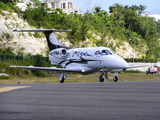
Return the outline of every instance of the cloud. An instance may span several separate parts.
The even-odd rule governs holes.
[[[149,17],[153,17],[157,20],[156,21],[160,20],[160,15],[156,14],[152,15],[149,15]]]

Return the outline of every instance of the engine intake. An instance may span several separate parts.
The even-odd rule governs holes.
[[[61,52],[61,56],[66,56],[67,54],[67,53],[66,49],[62,49]]]
[[[58,48],[60,49],[55,49],[50,52],[50,55],[56,57],[65,57],[67,54],[67,50],[63,48]]]

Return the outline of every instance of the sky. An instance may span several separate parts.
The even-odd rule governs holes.
[[[102,10],[108,11],[106,12],[109,12],[109,6],[111,6],[116,3],[120,3],[118,4],[125,6],[125,5],[129,5],[130,6],[135,5],[139,6],[140,4],[143,5],[147,6],[147,8],[148,9],[144,10],[149,12],[148,15],[152,15],[156,14],[160,15],[160,0],[70,0],[68,1],[73,1],[75,3],[76,7],[77,8],[78,8],[83,12],[85,13],[88,9],[89,10],[91,11],[95,6],[99,6],[103,9]]]

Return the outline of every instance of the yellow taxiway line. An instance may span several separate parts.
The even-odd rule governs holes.
[[[0,93],[9,91],[17,89],[26,88],[31,86],[11,86],[9,87],[4,87],[0,88]]]

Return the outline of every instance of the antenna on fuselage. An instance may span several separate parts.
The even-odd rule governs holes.
[[[97,47],[95,44],[93,45],[96,47]]]

